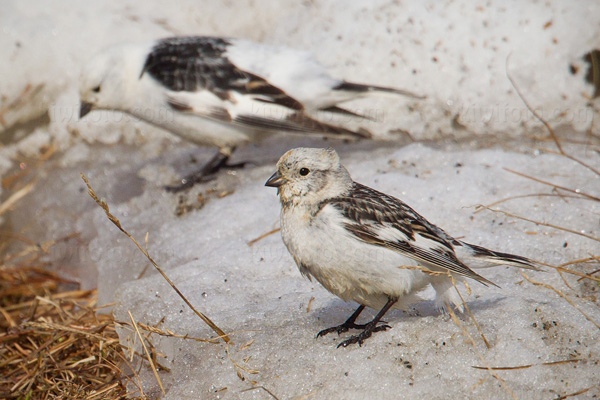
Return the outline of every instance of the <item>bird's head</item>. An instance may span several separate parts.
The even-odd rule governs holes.
[[[97,54],[86,63],[80,76],[79,91],[81,104],[80,109],[80,118],[95,109],[121,110],[126,112],[128,91],[130,85],[138,80],[140,68],[133,64],[139,64],[131,46],[119,45],[107,49]],[[137,70],[137,77],[135,71]]]
[[[347,170],[340,164],[340,160],[336,151],[332,149],[306,148],[297,148],[289,151],[282,156],[277,164],[277,170],[264,185],[277,188],[282,204],[297,204],[304,203],[310,205],[338,196],[346,192],[352,184],[352,180]]]

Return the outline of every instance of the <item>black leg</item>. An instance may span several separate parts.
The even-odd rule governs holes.
[[[359,325],[355,324],[356,320],[365,307],[364,305],[360,305],[350,317],[341,325],[322,330],[317,334],[317,338],[328,334],[337,331],[338,335],[351,329],[364,329],[366,325]]]
[[[371,322],[367,323],[364,327],[364,330],[360,334],[353,336],[346,340],[340,343],[337,347],[346,347],[351,344],[358,343],[360,347],[364,341],[371,336],[373,332],[384,331],[392,327],[388,325],[383,325],[377,326],[381,319],[384,315],[398,300],[398,298],[388,298],[386,305],[381,309]]]
[[[221,148],[214,157],[198,171],[183,178],[179,185],[167,186],[164,188],[169,192],[176,193],[188,189],[197,183],[204,182],[214,179],[214,175],[221,169],[225,167],[229,167],[227,163],[234,149],[221,150]],[[232,165],[233,168],[239,167],[243,167],[243,163]]]

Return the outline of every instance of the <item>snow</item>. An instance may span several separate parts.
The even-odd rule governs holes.
[[[316,398],[360,398],[373,393],[382,398],[395,398],[397,394],[430,398],[464,397],[511,398],[485,370],[475,370],[472,366],[515,366],[578,359],[582,362],[496,372],[519,398],[546,398],[588,387],[598,374],[595,362],[600,355],[597,328],[566,301],[547,288],[534,286],[525,280],[517,268],[499,267],[478,271],[502,288],[485,287],[472,281],[468,304],[492,348],[487,349],[468,316],[461,316],[461,323],[475,340],[475,347],[465,339],[460,328],[436,310],[430,290],[408,312],[392,311],[385,317],[393,329],[376,334],[361,347],[335,349],[343,337],[332,335],[315,340],[317,331],[343,322],[356,307],[332,296],[317,284],[302,278],[277,232],[249,246],[248,242],[278,226],[279,205],[274,189],[262,186],[273,171],[277,156],[259,161],[259,165],[238,171],[184,195],[184,202],[194,206],[200,192],[206,199],[203,207],[175,216],[180,200],[161,189],[162,179],[173,179],[173,170],[149,174],[148,169],[165,168],[190,150],[166,149],[167,160],[122,147],[79,145],[78,150],[94,162],[74,160],[70,168],[47,168],[53,178],[42,181],[27,201],[37,205],[36,229],[60,236],[77,230],[82,233],[78,241],[70,241],[61,254],[78,254],[80,264],[97,267],[101,303],[116,302],[114,313],[119,321],[129,321],[128,311],[140,322],[199,338],[211,338],[215,335],[183,302],[129,240],[112,225],[87,194],[78,174],[82,170],[125,228],[143,244],[146,232],[150,233],[144,246],[193,305],[230,335],[234,344],[208,344],[152,335],[151,341],[161,355],[159,362],[172,370],[161,375],[170,399],[215,398],[269,398],[261,389],[241,393],[255,381],[281,398],[298,398],[310,394]],[[552,193],[551,188],[508,172],[505,167],[591,194],[599,185],[600,178],[566,157],[542,152],[517,153],[500,149],[469,150],[454,146],[435,149],[422,144],[385,146],[338,144],[342,160],[356,180],[399,197],[449,233],[470,242],[527,256],[554,265],[588,256],[598,248],[596,241],[488,211],[476,212],[476,206],[523,194]],[[507,201],[493,208],[598,236],[599,202],[535,195]],[[564,275],[570,290],[555,272],[525,272],[533,280],[547,283],[560,290],[596,323],[600,320],[600,312],[592,296],[597,296],[597,287],[587,287],[574,276]],[[566,149],[598,169],[599,158],[578,145]],[[140,369],[146,393],[159,393],[154,377],[147,368]],[[122,343],[141,349],[130,328],[121,329]],[[245,150],[240,156],[252,160],[268,149],[258,145]],[[332,143],[313,140],[292,145],[322,146]],[[253,375],[235,366],[234,361],[245,368],[260,371]],[[273,147],[291,144],[286,138],[280,138]],[[70,210],[68,218],[57,218],[59,210]],[[50,194],[60,191],[69,195],[59,200]],[[210,150],[193,151],[201,157],[209,157]],[[147,182],[139,177],[138,170],[144,171]],[[129,165],[119,161],[130,155]],[[13,219],[15,226],[28,225]],[[370,309],[363,318],[374,316]]]
[[[562,137],[585,144],[565,144],[567,152],[599,170],[597,128],[591,121],[596,112],[588,105],[592,87],[583,81],[586,69],[581,55],[600,45],[598,2],[407,2],[375,1],[367,3],[336,0],[308,3],[250,1],[241,3],[178,1],[165,8],[164,2],[123,0],[91,3],[63,0],[51,4],[33,1],[2,3],[0,48],[10,61],[0,64],[2,76],[0,106],[5,146],[0,149],[1,176],[14,174],[16,166],[38,176],[35,188],[6,219],[12,229],[39,243],[77,232],[81,234],[52,247],[47,257],[62,273],[80,280],[84,288],[98,286],[100,304],[113,303],[116,319],[129,322],[129,311],[137,321],[198,338],[212,338],[213,332],[195,316],[128,238],[112,225],[88,195],[79,173],[83,172],[120,222],[148,251],[190,301],[230,335],[233,344],[215,344],[151,335],[160,362],[172,371],[160,373],[170,399],[225,398],[271,398],[267,390],[281,398],[499,398],[548,398],[568,394],[594,385],[600,351],[597,327],[581,313],[600,324],[597,283],[567,274],[525,271],[529,278],[558,288],[580,311],[548,287],[532,285],[515,268],[499,267],[477,271],[501,287],[485,287],[473,281],[467,303],[491,346],[488,350],[469,315],[460,316],[460,327],[434,307],[431,290],[423,293],[424,301],[385,316],[392,329],[377,333],[362,346],[336,350],[336,345],[349,334],[314,339],[317,331],[343,322],[355,308],[301,277],[277,232],[249,246],[248,242],[278,227],[279,203],[274,189],[263,187],[281,153],[302,145],[335,147],[355,180],[398,197],[451,234],[472,243],[533,258],[554,265],[598,255],[598,242],[583,235],[599,238],[600,202],[558,195],[551,187],[512,173],[508,169],[597,196],[600,176],[572,160],[543,149],[555,149],[553,142],[534,140],[547,134],[530,114],[506,77],[507,69],[532,106],[564,133]],[[97,111],[78,121],[77,77],[81,66],[97,49],[126,40],[146,40],[176,33],[226,35],[309,50],[338,77],[360,82],[395,86],[429,96],[421,101],[390,97],[364,99],[350,106],[381,116],[369,126],[382,141],[351,143],[281,135],[238,150],[234,161],[250,160],[255,163],[180,195],[167,194],[162,188],[207,160],[215,149],[197,148],[160,130],[119,113]],[[139,371],[146,394],[161,395],[152,372],[144,366]],[[491,208],[568,229],[571,233],[477,207],[504,200]],[[36,155],[53,145],[59,152],[39,169],[34,169]],[[495,371],[507,387],[478,366],[510,367],[531,364],[532,368]],[[142,350],[130,328],[120,329],[121,343]],[[584,273],[593,271],[594,263],[569,267]],[[473,337],[474,345],[463,335],[462,326]],[[539,364],[567,360],[581,361],[552,365]],[[410,138],[427,143],[407,144]],[[593,390],[581,396],[599,395]]]

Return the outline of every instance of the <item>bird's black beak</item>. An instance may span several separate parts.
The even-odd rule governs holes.
[[[281,175],[279,171],[276,171],[267,181],[264,186],[275,187],[279,187],[288,181],[287,180]]]
[[[81,119],[91,111],[93,107],[93,104],[91,103],[82,101],[80,107],[80,111],[79,118]]]

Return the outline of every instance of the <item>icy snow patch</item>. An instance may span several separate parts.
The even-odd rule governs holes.
[[[139,241],[149,231],[149,252],[191,302],[231,336],[234,344],[208,344],[152,335],[152,342],[165,357],[159,360],[172,371],[161,374],[171,399],[264,397],[260,390],[240,393],[255,381],[283,399],[312,394],[317,398],[360,398],[375,393],[381,398],[393,398],[399,393],[420,398],[474,397],[481,398],[509,398],[509,394],[485,371],[471,366],[516,366],[582,358],[582,362],[497,372],[518,397],[545,398],[587,387],[596,375],[595,361],[600,355],[596,327],[550,289],[530,285],[516,268],[498,267],[479,271],[502,288],[484,287],[473,282],[468,303],[492,348],[486,349],[472,322],[464,316],[462,322],[477,344],[475,349],[451,320],[439,314],[429,298],[405,312],[395,311],[385,317],[393,329],[377,333],[362,346],[336,350],[336,345],[349,334],[313,338],[319,330],[343,322],[357,305],[345,303],[301,277],[277,232],[250,246],[246,243],[278,226],[279,206],[275,190],[262,186],[275,164],[239,171],[236,192],[222,198],[211,198],[203,208],[174,218],[172,197],[153,187],[134,199],[112,206],[112,211]],[[553,265],[587,256],[598,245],[589,239],[488,211],[475,212],[477,205],[526,194],[552,193],[551,188],[507,172],[506,167],[592,193],[600,178],[568,159],[553,154],[525,155],[496,150],[464,151],[440,151],[419,144],[406,147],[342,152],[342,160],[356,180],[398,197],[456,237],[497,250],[524,255]],[[128,320],[128,310],[141,322],[179,333],[207,339],[215,334],[192,312],[122,234],[98,210],[92,220],[99,235],[91,241],[90,254],[99,269],[101,296],[118,300],[115,314],[118,320]],[[505,201],[494,208],[598,236],[599,203],[555,197],[532,196]],[[526,272],[528,276],[569,293],[572,300],[595,321],[600,321],[598,306],[582,297],[583,289],[573,276],[564,276],[574,292],[553,272]],[[134,345],[134,334],[125,328],[120,332],[124,344]],[[145,387],[157,389],[153,376],[145,371]],[[246,369],[259,371],[256,375],[236,366],[229,357]],[[598,168],[597,156],[589,156]],[[145,268],[144,278],[136,279]]]

